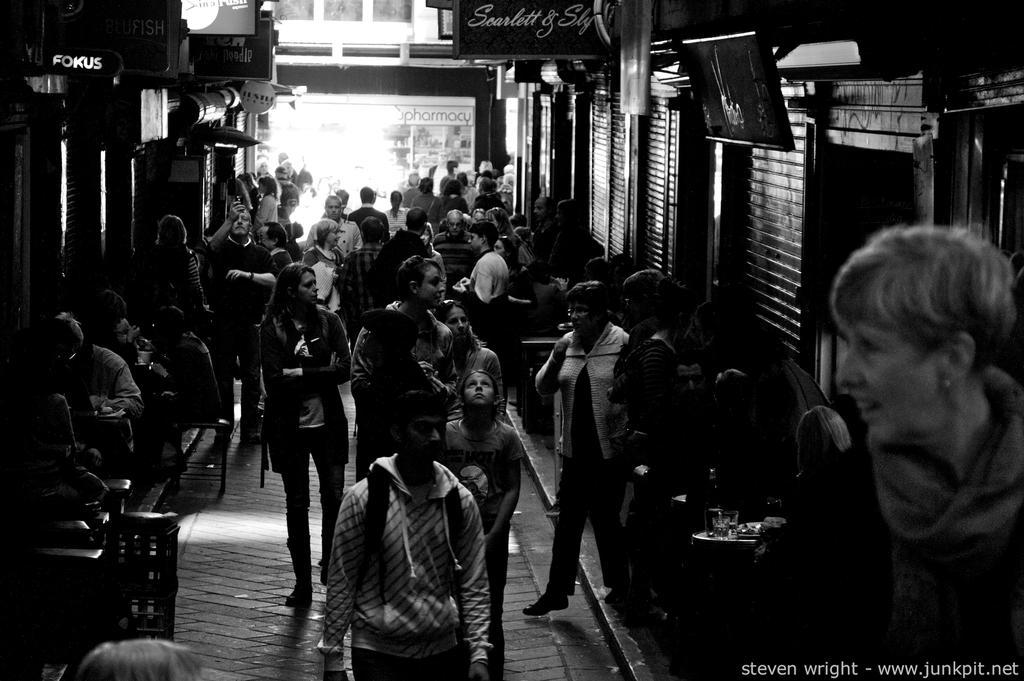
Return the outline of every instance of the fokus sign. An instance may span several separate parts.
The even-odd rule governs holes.
[[[594,24],[593,3],[576,0],[455,0],[454,5],[454,57],[461,58],[554,59],[558,58],[573,59],[598,58],[608,53],[600,40]]]
[[[49,73],[71,76],[102,77],[114,77],[121,73],[123,66],[122,59],[118,53],[107,50],[92,50],[77,48],[67,48],[56,52],[47,59],[45,71]]]

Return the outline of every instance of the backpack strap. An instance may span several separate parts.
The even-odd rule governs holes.
[[[373,467],[368,474],[368,496],[365,514],[363,555],[359,567],[354,592],[358,592],[368,571],[371,554],[378,553],[378,585],[381,601],[386,603],[385,590],[386,568],[382,543],[387,517],[390,493],[390,476],[383,468]],[[458,486],[454,486],[444,497],[445,513],[447,519],[449,540],[452,544],[452,553],[455,557],[455,548],[463,528],[463,516]]]
[[[456,547],[463,528],[463,520],[461,502],[458,486],[454,486],[444,497],[444,501],[448,526],[448,535],[452,544],[453,554]]]
[[[375,467],[370,470],[368,477],[368,498],[366,507],[364,527],[364,546],[362,558],[357,575],[355,590],[357,593],[368,571],[371,554],[376,553],[380,554],[379,565],[379,585],[382,601],[384,601],[384,590],[385,568],[383,557],[382,542],[387,516],[390,492],[390,476],[382,469]]]

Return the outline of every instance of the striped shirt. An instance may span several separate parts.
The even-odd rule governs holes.
[[[388,221],[390,235],[393,236],[398,230],[406,228],[406,221],[408,210],[407,208],[399,208],[397,214],[393,214],[391,210],[385,211]]]
[[[382,593],[377,553],[371,555],[363,581],[358,583],[359,568],[363,560],[366,514],[369,491],[367,478],[353,485],[343,498],[336,526],[328,577],[323,636],[317,647],[325,656],[325,671],[343,670],[343,640],[347,629],[352,628],[352,646],[404,658],[425,658],[454,648],[461,617],[452,596],[457,592],[461,603],[462,633],[470,648],[471,661],[485,661],[489,645],[487,641],[490,608],[480,513],[471,493],[442,465],[434,463],[434,483],[424,500],[411,493],[397,472],[394,456],[378,459],[373,466],[383,466],[392,476],[387,514],[381,546],[386,567]],[[443,497],[458,484],[463,520],[461,536],[449,539]],[[456,561],[462,570],[454,570]]]

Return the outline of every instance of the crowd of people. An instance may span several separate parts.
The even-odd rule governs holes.
[[[558,516],[547,588],[524,612],[535,617],[566,608],[574,591],[582,531],[588,518],[594,528],[608,603],[622,607],[630,624],[693,611],[686,536],[705,527],[705,507],[714,502],[765,522],[757,576],[766,586],[756,600],[775,652],[810,646],[819,655],[1012,655],[1024,652],[1019,516],[1024,501],[1022,388],[996,364],[1017,327],[1010,262],[978,239],[954,230],[923,228],[884,230],[848,260],[832,288],[832,314],[846,346],[838,378],[844,397],[831,401],[758,321],[748,289],[725,285],[708,301],[656,269],[639,269],[626,257],[605,258],[573,200],[536,199],[530,220],[512,212],[494,177],[485,171],[474,191],[451,166],[438,195],[429,176],[392,192],[389,212],[375,209],[376,189],[363,187],[356,211],[338,191],[325,197],[323,217],[306,231],[289,220],[289,179],[260,176],[253,195],[233,202],[223,223],[190,245],[181,220],[171,214],[159,221],[156,246],[139,256],[129,293],[102,291],[79,308],[42,321],[18,336],[9,374],[29,391],[7,411],[23,424],[17,454],[7,459],[23,502],[59,516],[102,498],[104,474],[150,472],[164,464],[170,442],[172,471],[182,466],[179,424],[205,416],[234,420],[234,381],[241,378],[241,446],[264,444],[285,488],[287,541],[296,580],[286,606],[309,607],[313,593],[309,460],[317,471],[322,511],[319,580],[328,587],[324,634],[325,679],[343,678],[343,637],[352,631],[352,667],[357,679],[501,678],[504,659],[501,621],[511,517],[518,500],[524,447],[507,414],[522,371],[517,339],[532,335],[559,337],[533,382],[539,394],[562,394]],[[350,430],[338,386],[350,381],[356,416],[355,487],[344,490]],[[843,523],[843,542],[831,541],[825,517]],[[625,528],[619,519],[631,484]]]

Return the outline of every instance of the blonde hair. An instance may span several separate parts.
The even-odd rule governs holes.
[[[102,643],[91,651],[83,660],[74,681],[201,681],[202,665],[198,656],[182,645],[163,640],[149,639],[132,639],[123,641]]]
[[[812,471],[836,459],[841,454],[852,448],[852,440],[846,423],[836,411],[826,406],[818,405],[807,411],[800,419],[796,434],[798,474]]]
[[[314,243],[318,246],[323,247],[327,237],[332,232],[340,229],[339,224],[334,220],[327,218],[323,218],[312,225],[311,233]]]
[[[831,291],[830,304],[833,316],[840,327],[864,324],[894,332],[920,348],[930,350],[938,348],[956,333],[965,332],[974,340],[976,350],[974,366],[980,368],[990,363],[1009,339],[1016,316],[1012,292],[1013,279],[1011,265],[994,246],[962,229],[920,226],[888,228],[875,234],[866,245],[853,253],[837,274]]]

